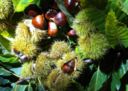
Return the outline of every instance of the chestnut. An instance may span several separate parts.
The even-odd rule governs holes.
[[[12,51],[17,55],[19,55],[21,52],[14,48]]]
[[[23,63],[29,60],[29,57],[25,56],[27,55],[22,55],[20,58],[21,62]]]
[[[46,24],[46,23],[43,13],[42,15],[38,15],[33,18],[32,21],[33,26],[40,29],[44,29]]]
[[[51,20],[50,19],[55,17],[57,13],[58,12],[54,9],[50,9],[45,13],[45,17],[47,20]]]
[[[67,35],[71,37],[77,36],[76,35],[76,31],[72,29],[68,31]]]
[[[77,0],[64,0],[64,4],[66,8],[70,11],[72,11],[72,10],[75,6],[77,2]]]
[[[57,26],[54,22],[50,21],[48,24],[48,35],[52,37],[55,37],[57,35],[58,31]]]
[[[65,63],[64,64],[61,68],[64,73],[70,74],[74,71],[75,65],[75,61],[73,60],[71,60]]]
[[[53,20],[56,24],[60,26],[64,26],[67,22],[67,20],[66,15],[62,12],[58,12],[54,18],[53,19]]]
[[[26,7],[24,11],[25,15],[29,16],[30,17],[35,17],[37,15],[41,14],[41,9],[35,4],[30,4],[30,5]]]

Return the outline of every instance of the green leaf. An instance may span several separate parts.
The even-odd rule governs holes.
[[[32,85],[28,85],[27,89],[29,89],[26,91],[33,91],[32,87],[30,86]]]
[[[9,83],[10,83],[10,81],[1,77],[0,78],[0,85],[5,85]]]
[[[126,91],[128,91],[128,85],[126,85]]]
[[[7,87],[0,87],[0,91],[11,91],[11,88]]]
[[[120,0],[121,4],[120,2],[120,7],[122,11],[128,15],[128,0]]]
[[[0,54],[3,54],[3,49],[1,45],[0,46]]]
[[[28,85],[15,85],[13,89],[11,90],[14,91],[25,91],[25,89],[26,89]]]
[[[0,68],[0,75],[3,76],[10,76],[11,74],[11,72],[1,67]]]
[[[16,8],[17,4],[21,1],[19,0],[12,0],[14,8]]]
[[[113,73],[112,76],[111,89],[111,91],[116,91],[117,90],[118,91],[120,89],[121,83],[120,79],[127,73],[128,69],[128,61],[125,62],[127,63],[122,63],[121,66],[118,71]]]
[[[109,4],[107,4],[111,7],[109,8],[115,9],[119,8],[121,4],[122,0],[115,0],[117,1],[113,0],[108,0]]]
[[[6,55],[0,55],[0,61],[6,63],[18,63],[18,58],[16,56],[8,54],[4,54]]]
[[[111,90],[112,91],[118,91],[121,85],[120,78],[118,73],[114,72],[112,75]]]
[[[11,68],[10,70],[14,72],[16,75],[20,76],[21,74],[21,68],[23,67],[19,67],[17,68]]]
[[[4,37],[0,35],[0,43],[6,50],[10,51],[10,41],[5,38]]]
[[[15,8],[15,12],[20,12],[24,11],[24,10],[29,4],[34,3],[32,4],[36,4],[41,0],[13,0],[13,3]]]
[[[128,0],[108,0],[109,3],[108,6],[110,9],[113,9],[115,12],[118,18],[119,19],[121,20],[122,18],[127,17],[126,15],[128,15]],[[122,12],[122,11],[124,11]],[[123,12],[125,12],[123,13]]]
[[[106,75],[100,71],[99,67],[97,70],[93,75],[89,84],[88,91],[98,91],[102,86],[104,82],[108,79],[107,75]]]
[[[37,87],[38,91],[45,91],[44,87],[40,84],[38,84]]]
[[[115,13],[111,10],[108,14],[106,18],[105,31],[105,32],[110,43],[113,48],[117,45],[119,44],[125,46],[123,47],[128,47],[128,28],[123,24],[119,22],[116,18]]]
[[[127,59],[126,63],[122,63],[120,69],[118,71],[119,77],[121,78],[125,75],[128,70],[128,61]]]

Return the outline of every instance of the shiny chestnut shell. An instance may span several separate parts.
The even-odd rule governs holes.
[[[72,29],[68,31],[67,35],[71,37],[77,36],[76,35],[76,31]]]
[[[25,15],[29,16],[30,17],[35,17],[37,15],[41,14],[41,9],[35,4],[30,4],[30,5],[26,7],[24,11]]]
[[[66,8],[70,11],[74,8],[77,1],[78,0],[64,0],[64,4]]]
[[[29,61],[30,58],[28,56],[24,55],[23,54],[20,58],[20,59],[22,63],[28,61]]]
[[[52,37],[55,37],[57,35],[58,31],[57,26],[54,22],[50,21],[48,24],[48,35]]]
[[[40,29],[44,29],[46,24],[46,23],[43,13],[42,15],[38,15],[33,18],[32,21],[33,26]]]
[[[54,9],[50,9],[45,13],[45,17],[47,20],[51,20],[50,19],[55,17],[57,13],[58,12]]]
[[[75,61],[73,60],[71,60],[63,64],[63,66],[61,68],[64,73],[70,74],[74,71],[75,65]]]
[[[64,26],[67,22],[67,18],[65,14],[62,12],[58,12],[54,18],[53,20],[56,24],[60,26]]]
[[[17,55],[19,55],[21,52],[14,48],[12,51]]]

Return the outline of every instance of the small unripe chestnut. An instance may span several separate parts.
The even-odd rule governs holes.
[[[76,34],[75,30],[72,29],[66,34],[71,37],[76,36]]]
[[[44,29],[46,23],[45,20],[43,13],[42,15],[38,15],[32,19],[32,23],[34,27],[41,29]]]
[[[48,24],[48,35],[52,37],[56,36],[58,32],[57,26],[54,22],[50,21]]]
[[[30,58],[25,55],[22,55],[20,58],[20,59],[22,63],[28,61],[29,59]]]
[[[27,16],[31,17],[35,17],[37,15],[41,14],[41,10],[40,9],[37,5],[33,4],[31,4],[25,8],[24,12]]]
[[[45,17],[47,20],[51,20],[50,19],[55,17],[57,13],[58,12],[54,9],[50,9],[45,13]]]
[[[20,54],[20,50],[19,52],[18,50],[14,48],[13,51],[16,55],[19,55]]]
[[[70,74],[74,71],[75,65],[75,61],[73,60],[69,60],[71,61],[66,62],[61,68],[64,73]]]
[[[54,18],[53,20],[56,24],[60,26],[64,26],[67,22],[67,20],[66,15],[62,12],[58,12]]]

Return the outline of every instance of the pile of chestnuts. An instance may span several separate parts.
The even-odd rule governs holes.
[[[57,3],[53,0],[52,3],[52,5],[51,6],[46,8],[47,7],[43,7],[43,9],[35,4],[31,4],[25,8],[24,12],[26,16],[32,19],[32,23],[34,27],[44,30],[43,29],[49,30],[47,32],[48,36],[53,37],[55,37],[58,33],[60,30],[59,31],[58,27],[63,27],[68,25],[67,16],[60,10],[59,9],[57,6]],[[64,4],[67,9],[67,10],[71,12],[73,9],[73,8],[77,7],[75,8],[80,8],[78,7],[79,5],[79,1],[75,0],[64,0]],[[75,31],[71,28],[68,26],[69,28],[70,29],[65,32],[67,32],[66,35],[71,36],[76,36]],[[45,6],[48,4],[44,5]]]

